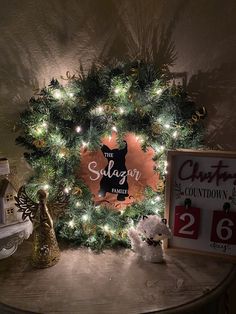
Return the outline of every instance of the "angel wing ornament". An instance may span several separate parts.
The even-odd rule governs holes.
[[[39,203],[36,203],[30,199],[25,190],[25,186],[23,186],[19,189],[17,197],[15,197],[16,205],[22,213],[22,218],[24,221],[27,217],[32,221],[34,226],[33,237],[33,241],[32,262],[33,266],[37,268],[44,268],[52,266],[56,264],[59,260],[60,256],[60,252],[57,241],[55,233],[53,226],[53,220],[49,212],[47,205],[47,201],[48,193],[43,190],[39,190],[37,193]],[[51,205],[54,210],[54,215],[55,217],[61,214],[67,204],[67,196],[60,193],[59,194],[58,200]]]
[[[18,211],[21,212],[22,212],[22,219],[25,220],[28,218],[33,222],[33,220],[36,214],[38,208],[38,204],[32,201],[27,195],[25,190],[25,186],[21,186],[19,190],[17,195],[15,198],[16,202],[15,205],[19,208]]]

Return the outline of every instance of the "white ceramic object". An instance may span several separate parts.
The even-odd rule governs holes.
[[[33,230],[32,222],[28,221],[24,221],[26,222],[21,222],[10,225],[0,227],[0,260],[8,257],[15,253],[17,249],[19,244],[20,244],[26,239],[28,239]]]
[[[10,172],[9,163],[7,158],[0,158],[0,175],[8,175]]]

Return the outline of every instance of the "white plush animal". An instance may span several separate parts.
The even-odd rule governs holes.
[[[148,216],[143,216],[141,220],[137,224],[136,228],[131,228],[128,233],[131,243],[132,249],[142,257],[146,261],[157,263],[163,262],[163,255],[162,244],[161,240],[163,240],[171,237],[171,231],[167,225],[167,220],[160,217],[156,215],[150,215]]]

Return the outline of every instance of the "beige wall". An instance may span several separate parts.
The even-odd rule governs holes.
[[[206,126],[206,141],[210,147],[218,146],[225,149],[236,150],[236,112],[235,108],[236,88],[236,0],[230,0],[78,0],[0,0],[0,144],[0,156],[5,156],[9,158],[11,163],[17,165],[19,177],[23,178],[25,166],[21,158],[23,150],[15,145],[14,140],[16,133],[11,132],[19,113],[25,106],[32,93],[32,89],[48,82],[51,77],[59,77],[68,70],[72,72],[78,68],[79,59],[87,69],[94,59],[124,59],[128,57],[146,57],[154,55],[154,59],[170,63],[172,56],[177,55],[172,70],[176,72],[185,72],[188,80],[188,88],[192,93],[198,103],[206,106],[209,114]]]
[[[27,100],[32,94],[32,89],[48,82],[51,77],[59,77],[68,70],[72,72],[79,68],[79,59],[87,69],[94,59],[125,59],[129,57],[137,58],[153,56],[155,60],[169,62],[175,54],[176,59],[172,68],[174,72],[185,72],[188,80],[188,88],[193,94],[198,104],[206,105],[209,115],[206,126],[207,142],[210,147],[218,146],[225,149],[236,150],[234,125],[236,121],[236,115],[234,102],[236,97],[236,37],[235,33],[236,23],[236,0],[223,0],[137,0],[0,0],[0,109],[0,138],[1,144],[0,155],[10,158],[11,163],[23,166],[21,158],[23,150],[15,145],[14,140],[16,134],[11,131],[17,119],[18,114],[25,107]]]

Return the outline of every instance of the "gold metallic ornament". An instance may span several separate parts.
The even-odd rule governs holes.
[[[131,102],[133,99],[133,94],[131,93],[129,93],[128,98]]]
[[[84,108],[85,108],[87,104],[84,98],[83,97],[79,97],[77,98],[79,107]]]
[[[193,115],[192,116],[190,121],[188,121],[188,123],[190,126],[194,124],[195,124],[200,121],[200,120],[205,118],[207,114],[207,112],[204,106],[202,106],[199,110],[195,111]]]
[[[136,92],[132,89],[132,86],[129,91],[128,99],[132,102],[134,102],[137,96]]]
[[[157,192],[162,193],[163,193],[165,186],[165,184],[163,180],[159,179],[157,186]]]
[[[127,231],[122,230],[122,232],[121,230],[118,234],[119,237],[123,239],[127,237]]]
[[[113,112],[117,110],[112,105],[108,103],[105,103],[102,105],[104,109],[104,112],[107,114],[109,114]]]
[[[25,191],[25,186],[22,186],[18,192],[17,197],[15,197],[16,205],[22,213],[22,219],[24,220],[28,218],[33,222],[34,229],[33,233],[33,237],[32,258],[31,256],[32,265],[37,268],[44,268],[52,266],[56,264],[59,260],[60,256],[60,252],[57,241],[55,233],[53,226],[53,220],[49,212],[47,205],[47,192],[43,190],[39,190],[37,194],[39,203],[36,203],[29,198]],[[59,205],[59,211],[63,206],[63,210],[67,204],[66,197],[61,198],[59,193],[59,202],[53,205]],[[64,203],[62,202],[64,199]]]
[[[33,143],[37,148],[42,148],[46,146],[45,143],[45,142],[46,141],[42,140],[38,139],[40,140],[34,140]]]
[[[135,109],[134,110],[139,116],[144,117],[145,115],[145,111],[143,109],[142,105],[138,103],[135,104]]]
[[[43,190],[39,190],[37,194],[39,202],[38,206],[38,210],[36,214],[34,226],[33,239],[33,243],[32,262],[33,266],[37,268],[44,268],[49,267],[55,265],[59,261],[60,257],[60,252],[57,241],[55,233],[53,226],[53,222],[46,204],[47,196],[47,192]]]
[[[178,85],[176,85],[175,81],[174,81],[171,87],[171,95],[173,96],[177,96],[178,95],[180,90],[180,86]]]
[[[136,67],[134,67],[130,69],[129,75],[133,77],[135,80],[139,75],[139,69]]]
[[[61,76],[61,79],[68,81],[76,79],[78,79],[78,76],[77,78],[75,74],[71,75],[70,72],[71,71],[66,71],[66,77]]]
[[[95,234],[96,230],[96,226],[92,224],[86,223],[85,222],[82,226],[85,233],[90,236]]]
[[[79,187],[74,187],[72,190],[72,194],[74,195],[81,196],[82,194],[83,193],[81,188]]]
[[[69,155],[69,149],[65,147],[64,147],[59,150],[59,154],[61,157],[65,157]]]
[[[155,136],[161,133],[161,127],[159,123],[154,123],[151,127],[152,136]]]

